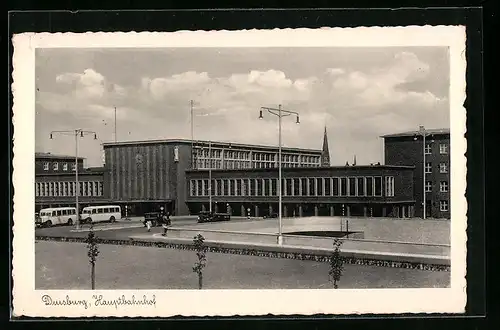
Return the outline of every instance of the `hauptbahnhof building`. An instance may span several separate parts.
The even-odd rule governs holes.
[[[174,215],[196,214],[203,210],[228,212],[234,215],[266,216],[278,212],[278,147],[209,141],[197,141],[177,139],[107,143],[103,144],[105,156],[105,164],[103,168],[84,170],[84,178],[90,183],[81,185],[82,206],[103,203],[111,203],[126,206],[130,214],[139,215],[163,206]],[[319,216],[422,217],[423,199],[425,189],[427,217],[449,218],[449,130],[429,130],[425,146],[418,131],[383,136],[385,152],[385,164],[331,166],[326,129],[322,149],[282,148],[282,203],[284,216]],[[74,193],[69,182],[74,179],[74,173],[44,173],[44,168],[55,168],[54,162],[71,163],[69,159],[58,160],[52,156],[36,160],[40,163],[36,171],[36,208],[71,204],[74,200]],[[59,194],[67,195],[50,196],[51,187]],[[62,183],[55,188],[54,181]],[[43,185],[43,196],[39,196]],[[427,159],[423,162],[424,151]]]

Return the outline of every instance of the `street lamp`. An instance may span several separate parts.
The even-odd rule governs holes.
[[[423,142],[422,150],[423,152],[423,205],[423,218],[425,221],[426,217],[426,138],[427,136],[431,136],[433,134],[428,134],[424,126],[420,125],[418,130],[417,135],[422,136]],[[417,140],[417,136],[415,136],[414,138],[415,142]]]
[[[80,194],[78,175],[78,139],[79,137],[83,138],[86,134],[94,134],[94,140],[97,140],[97,134],[92,131],[87,131],[80,129],[74,129],[76,130],[71,130],[63,131],[65,130],[53,131],[50,134],[50,139],[53,139],[54,134],[67,135],[74,136],[75,140],[75,193],[76,215],[76,229],[80,229],[80,223],[79,202],[79,192]]]
[[[263,119],[263,112],[264,110],[278,117],[279,137],[278,166],[279,177],[278,182],[278,217],[279,221],[278,244],[282,245],[283,241],[282,232],[282,165],[281,167],[282,159],[282,118],[287,116],[294,115],[296,116],[296,124],[300,124],[299,114],[296,112],[281,109],[283,108],[279,105],[278,109],[265,107],[261,107],[259,119]]]

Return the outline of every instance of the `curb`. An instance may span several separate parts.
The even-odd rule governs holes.
[[[316,261],[317,262],[330,262],[330,257],[324,253],[320,253],[287,251],[283,252],[260,248],[248,248],[232,246],[233,247],[224,247],[222,244],[213,242],[206,242],[206,252],[254,256],[288,259]],[[436,264],[416,262],[392,261],[372,259],[364,257],[344,256],[344,264],[359,265],[411,269],[433,271],[441,271],[450,272],[450,265]],[[193,242],[177,243],[171,243],[154,241],[129,239],[98,239],[97,244],[117,245],[140,246],[145,247],[168,248],[180,250],[194,250]],[[36,236],[34,240],[47,241],[86,243],[86,237],[60,237]]]

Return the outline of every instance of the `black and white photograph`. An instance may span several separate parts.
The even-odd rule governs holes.
[[[466,205],[465,115],[465,33],[462,27],[417,27],[186,32],[151,34],[104,33],[94,34],[22,34],[14,37],[14,262],[14,306],[18,314],[36,316],[133,316],[348,313],[461,312],[465,305]],[[342,306],[323,302],[342,298]]]

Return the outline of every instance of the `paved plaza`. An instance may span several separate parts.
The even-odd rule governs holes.
[[[96,267],[96,289],[197,289],[197,276],[191,271],[196,259],[194,251],[131,246],[101,245]],[[319,262],[213,253],[207,253],[207,266],[204,272],[204,288],[209,289],[321,289],[332,288],[332,284],[328,281],[328,264]],[[36,261],[36,289],[90,289],[90,267],[88,263],[85,244],[61,242],[37,241],[35,245]],[[438,272],[384,267],[353,265],[345,265],[345,270],[338,287],[342,289],[363,288],[407,288],[448,287],[450,283],[450,272]]]

